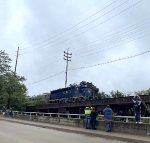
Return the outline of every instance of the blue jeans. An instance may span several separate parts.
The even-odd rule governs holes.
[[[135,111],[135,120],[136,122],[140,122],[140,111]]]
[[[96,124],[96,119],[91,119],[91,127],[92,129],[96,129],[96,126],[95,128]]]
[[[112,130],[112,126],[111,121],[105,121],[105,128],[107,132],[111,132]]]
[[[91,128],[91,116],[89,115],[85,115],[85,126],[87,129]]]

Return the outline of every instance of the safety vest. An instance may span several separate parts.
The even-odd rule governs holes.
[[[85,108],[84,113],[85,111],[85,115],[90,115],[91,113],[91,109],[89,108]]]

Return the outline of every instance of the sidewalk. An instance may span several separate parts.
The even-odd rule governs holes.
[[[5,121],[19,123],[21,124],[34,126],[39,127],[51,129],[61,131],[74,133],[87,135],[89,136],[102,137],[104,138],[117,140],[130,142],[135,143],[150,143],[150,136],[145,136],[133,135],[120,133],[116,133],[112,132],[110,133],[98,130],[89,130],[82,128],[73,127],[60,125],[44,123],[39,122],[35,122],[23,120],[14,119],[6,118],[0,118],[0,120],[4,120]]]

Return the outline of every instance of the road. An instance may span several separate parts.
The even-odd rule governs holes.
[[[90,137],[88,136],[71,133],[67,133],[65,132],[59,131],[43,128],[26,125],[14,123],[12,123],[5,121],[0,121],[0,143],[39,143],[78,143],[109,143],[107,142],[116,143],[125,143],[125,142],[113,140],[103,139],[104,138]]]

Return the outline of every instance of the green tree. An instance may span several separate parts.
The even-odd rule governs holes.
[[[31,106],[39,105],[43,104],[47,104],[48,102],[48,96],[49,98],[48,94],[43,94],[45,95],[41,94],[40,95],[29,97],[28,98],[28,105]]]
[[[5,53],[5,51],[0,50],[0,75],[2,75],[9,71],[10,71],[11,66],[9,64],[11,63],[11,59],[9,57],[7,53]]]
[[[117,91],[111,91],[111,93],[110,93],[113,98],[124,97],[126,96],[121,92],[120,93],[117,89]]]
[[[5,52],[6,51],[0,51],[0,109],[2,106],[6,106],[8,108],[12,107],[16,110],[21,110],[25,107],[26,101],[26,91],[27,91],[26,87],[23,82],[25,81],[25,78],[21,76],[19,76],[15,74],[11,70],[11,65],[10,67],[11,60]]]
[[[92,89],[93,94],[96,96],[99,92],[99,88],[98,88],[91,82],[82,81],[82,83],[81,81],[79,85],[82,86],[86,86]]]
[[[97,95],[98,99],[101,99],[110,98],[110,95],[109,95],[102,91],[103,92],[99,92]]]
[[[4,104],[5,104],[7,108],[13,107],[14,108],[20,110],[25,106],[25,102],[26,92],[27,91],[26,87],[23,83],[24,79],[25,81],[24,77],[22,77],[15,75],[15,77],[13,72],[8,72],[10,73],[5,74],[5,76],[3,84],[3,88],[1,96],[3,103]]]
[[[76,83],[72,84],[70,84],[69,87],[76,87],[80,86]]]
[[[136,92],[138,95],[150,95],[150,87],[149,89]]]

